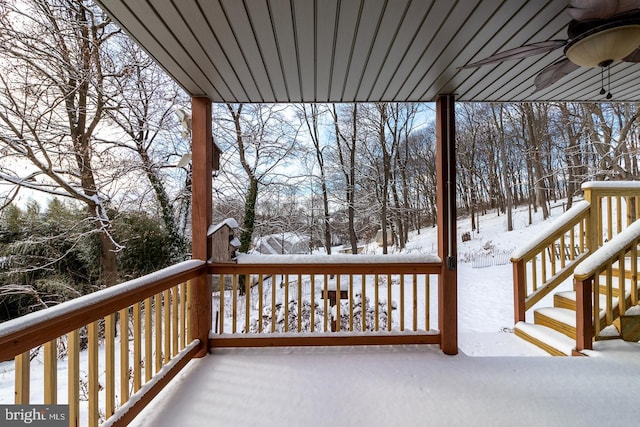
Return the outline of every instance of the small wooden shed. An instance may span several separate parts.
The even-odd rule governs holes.
[[[240,241],[235,237],[234,232],[238,228],[238,224],[236,220],[232,218],[228,218],[218,224],[210,226],[208,232],[208,250],[209,260],[213,262],[225,262],[232,261],[235,257],[235,253],[240,245]]]

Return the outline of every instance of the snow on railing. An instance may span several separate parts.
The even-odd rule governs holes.
[[[188,280],[206,274],[205,261],[191,260],[159,271],[29,315],[0,324],[0,360],[14,359],[15,381],[12,386],[16,404],[69,402],[69,425],[95,425],[108,418],[113,425],[126,425],[199,350],[200,342],[191,340],[190,291]],[[43,369],[37,370],[31,360],[41,361]],[[115,411],[124,404],[127,410]],[[12,389],[3,385],[2,390]],[[135,402],[129,402],[133,395]]]

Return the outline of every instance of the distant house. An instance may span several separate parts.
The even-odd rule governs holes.
[[[254,252],[262,254],[304,254],[309,253],[310,241],[308,237],[292,232],[285,233],[282,233],[269,235],[258,238],[254,246]]]

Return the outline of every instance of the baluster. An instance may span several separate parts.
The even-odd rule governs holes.
[[[145,381],[151,380],[153,373],[152,369],[153,357],[152,349],[153,337],[152,304],[152,298],[150,297],[145,299],[144,307],[145,313],[145,328],[144,326],[145,334],[145,360],[144,364],[145,376]]]
[[[170,300],[171,297],[168,289],[163,292],[163,301],[164,323],[164,328],[163,332],[164,338],[164,343],[163,360],[166,365],[170,361],[171,343],[171,316],[170,309],[171,305]]]
[[[353,308],[354,310],[353,303],[353,275],[349,273],[349,282],[348,295],[349,317],[349,331],[352,332],[353,330]]]
[[[80,390],[80,385],[79,368],[80,364],[79,355],[79,330],[74,330],[68,334],[68,389],[69,421],[70,426],[79,426],[79,412]]]
[[[417,303],[418,299],[417,292],[418,288],[417,285],[417,275],[413,273],[412,278],[412,310],[413,322],[412,327],[413,331],[418,331],[418,308]],[[426,306],[425,309],[426,312]]]
[[[297,300],[297,328],[298,332],[301,332],[302,326],[303,302],[303,284],[302,275],[298,273],[297,287],[298,291]],[[312,313],[313,311],[313,305],[312,307]]]
[[[262,274],[258,274],[258,282],[257,287],[258,291],[258,332],[262,332],[263,307],[263,278]]]
[[[14,363],[15,369],[15,404],[20,405],[27,405],[30,401],[30,351],[27,351],[15,357]]]
[[[140,302],[133,305],[133,342],[134,346],[133,371],[134,386],[132,391],[135,393],[140,389],[142,384],[141,379],[141,367],[142,363],[141,346],[141,311]]]
[[[57,339],[44,343],[44,404],[57,404]]]
[[[311,313],[310,318],[310,328],[311,332],[315,332],[315,274],[311,274],[310,277],[310,302],[311,306],[310,309]]]
[[[365,274],[362,274],[361,280],[362,284],[361,289],[361,302],[362,324],[362,330],[364,333],[367,329],[367,315],[368,309],[366,299],[366,285],[367,279]]]
[[[377,333],[379,330],[379,275],[375,273],[374,287],[375,285],[374,294],[374,329]]]
[[[115,331],[116,325],[115,320],[115,314],[110,314],[105,319],[105,413],[107,419],[115,413]]]
[[[237,330],[237,313],[238,309],[237,302],[237,295],[238,275],[233,274],[232,279],[232,333],[236,334]]]
[[[404,325],[405,305],[405,300],[404,302],[405,295],[404,291],[405,281],[405,275],[401,273],[400,278],[400,305],[399,309],[400,313],[400,331],[404,331]]]
[[[129,398],[129,381],[130,377],[129,372],[129,348],[128,307],[119,311],[120,321],[120,405],[123,405]],[[149,305],[149,311],[151,308]]]
[[[387,274],[387,330],[390,331],[392,330],[392,278],[391,274]]]
[[[155,346],[155,373],[159,372],[162,366],[162,298],[161,293],[154,294],[154,332],[155,340],[154,338]],[[151,366],[148,367],[151,369]]]
[[[92,427],[97,427],[99,420],[99,403],[98,399],[99,387],[99,383],[98,379],[99,375],[98,350],[98,340],[99,328],[98,321],[88,324],[88,404],[89,426]],[[138,377],[139,375],[139,368],[138,370]]]
[[[426,274],[425,275],[425,331],[429,331],[430,329],[430,275]]]
[[[178,313],[178,287],[171,287],[172,309],[172,333],[173,331],[172,340],[172,356],[175,357],[178,353]]]

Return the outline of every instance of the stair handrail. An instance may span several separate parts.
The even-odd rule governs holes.
[[[556,220],[551,223],[548,228],[524,245],[513,252],[511,258],[513,269],[514,297],[514,324],[525,320],[526,311],[560,284],[571,276],[575,267],[588,256],[588,224],[591,208],[590,201],[583,200],[576,203]],[[551,261],[551,275],[547,277],[546,266],[547,252]],[[538,259],[540,259],[540,282],[538,285]],[[558,270],[556,264],[556,256],[560,265]]]
[[[614,319],[613,306],[612,277],[617,274],[619,278],[631,278],[631,303],[635,305],[638,301],[638,245],[640,245],[640,220],[637,220],[603,245],[574,270],[574,281],[576,289],[576,351],[589,350],[593,348],[593,338],[599,334],[603,326],[607,326],[612,323]],[[604,319],[604,323],[595,320],[594,313],[600,313],[599,295],[601,291],[600,278],[604,274],[605,280],[604,291],[607,299]],[[619,280],[619,293],[617,314],[624,314],[626,307],[626,285],[625,280]],[[618,262],[618,269],[613,267]]]

